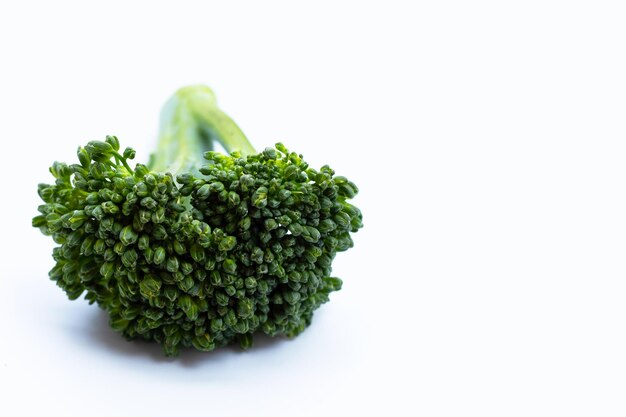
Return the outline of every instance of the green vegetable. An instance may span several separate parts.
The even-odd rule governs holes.
[[[44,202],[32,224],[57,242],[52,254],[56,264],[48,275],[73,299],[83,296],[109,313],[111,327],[130,339],[138,338],[160,342],[166,355],[176,355],[181,346],[207,351],[235,342],[245,349],[251,347],[254,333],[295,337],[311,323],[313,312],[341,287],[341,280],[331,276],[331,265],[336,253],[354,246],[350,235],[362,227],[362,213],[347,201],[358,193],[355,185],[326,166],[314,170],[298,155],[281,144],[257,153],[234,122],[217,107],[213,92],[203,85],[181,88],[164,106],[158,147],[147,165],[129,165],[136,152],[129,147],[122,151],[117,137],[108,135],[105,141],[93,141],[78,149],[78,164],[54,163],[50,170],[55,179],[54,184],[40,184],[38,192]],[[212,151],[215,140],[231,154],[225,155]]]

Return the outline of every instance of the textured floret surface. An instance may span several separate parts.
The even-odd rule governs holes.
[[[336,254],[353,246],[351,235],[362,226],[362,215],[358,208],[347,201],[357,194],[356,185],[326,166],[314,170],[298,155],[279,144],[260,153],[244,157],[235,152],[229,155],[212,152],[206,154],[206,164],[193,173],[172,174],[152,171],[138,163],[133,170],[127,163],[136,155],[130,147],[120,153],[118,139],[111,136],[105,141],[94,141],[78,150],[79,164],[55,163],[50,170],[55,179],[54,184],[39,184],[39,194],[44,202],[32,223],[58,244],[53,250],[55,265],[48,275],[73,299],[83,296],[92,303],[96,303],[109,314],[111,326],[129,339],[140,338],[159,342],[167,355],[176,355],[182,346],[208,351],[233,342],[248,349],[254,333],[294,337],[310,324],[314,311],[329,298],[329,294],[341,288],[342,280],[331,275],[332,261]]]

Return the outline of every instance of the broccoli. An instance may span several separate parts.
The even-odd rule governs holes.
[[[175,357],[182,346],[207,351],[229,344],[238,344],[243,350],[252,346],[254,333],[293,338],[310,325],[314,311],[329,299],[329,294],[340,289],[343,281],[330,275],[334,255],[353,246],[351,235],[362,227],[361,210],[348,202],[358,191],[354,184],[325,165],[319,169],[310,168],[300,155],[279,144],[257,153],[235,123],[218,108],[212,90],[204,86],[191,86],[179,89],[163,107],[158,147],[147,164],[129,165],[136,153],[131,147],[121,151],[119,140],[113,135],[78,148],[78,164],[54,163],[50,169],[55,183],[38,185],[38,193],[45,204],[38,206],[39,213],[31,224],[56,242],[52,256],[56,264],[48,274],[72,301],[83,295],[90,304],[96,303],[109,314],[111,327],[128,339],[143,339],[160,343],[166,355]],[[213,151],[213,142],[221,143],[228,155]]]

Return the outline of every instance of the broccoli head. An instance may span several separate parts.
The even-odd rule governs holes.
[[[353,246],[351,235],[363,226],[360,210],[347,201],[357,195],[357,187],[343,176],[336,176],[331,167],[311,168],[300,155],[279,144],[257,153],[234,122],[217,107],[212,90],[202,85],[181,88],[163,107],[159,144],[149,163],[129,166],[136,153],[130,147],[122,151],[117,137],[108,135],[105,141],[93,141],[78,149],[78,164],[54,163],[50,169],[55,183],[39,185],[38,192],[44,203],[31,224],[56,242],[52,255],[56,264],[48,274],[71,300],[83,296],[109,313],[111,327],[129,339],[139,338],[160,343],[166,355],[177,355],[181,346],[207,351],[232,343],[249,349],[255,333],[293,338],[310,325],[314,311],[342,286],[341,279],[330,276],[334,255]],[[215,140],[227,150],[228,155],[212,151]]]

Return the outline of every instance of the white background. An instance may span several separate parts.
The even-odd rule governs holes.
[[[484,416],[623,416],[626,412],[626,265],[625,139],[626,135],[626,14],[621,1],[526,1],[190,2],[3,2],[0,8],[0,124],[2,154],[0,312],[0,415],[290,416],[329,415]],[[355,202],[363,210],[365,227],[355,237],[356,248],[337,256],[334,272],[344,279],[344,288],[317,312],[312,326],[296,340],[265,341],[248,353],[228,348],[210,354],[185,352],[176,360],[163,359],[157,346],[129,343],[108,329],[105,315],[83,301],[72,302],[47,278],[52,242],[29,225],[39,203],[35,184],[51,180],[47,168],[53,160],[73,160],[77,145],[112,134],[138,149],[138,161],[145,160],[156,140],[159,107],[180,85],[205,82],[215,90],[222,108],[235,119],[258,149],[279,141],[302,153],[314,167],[328,163],[362,189]]]

